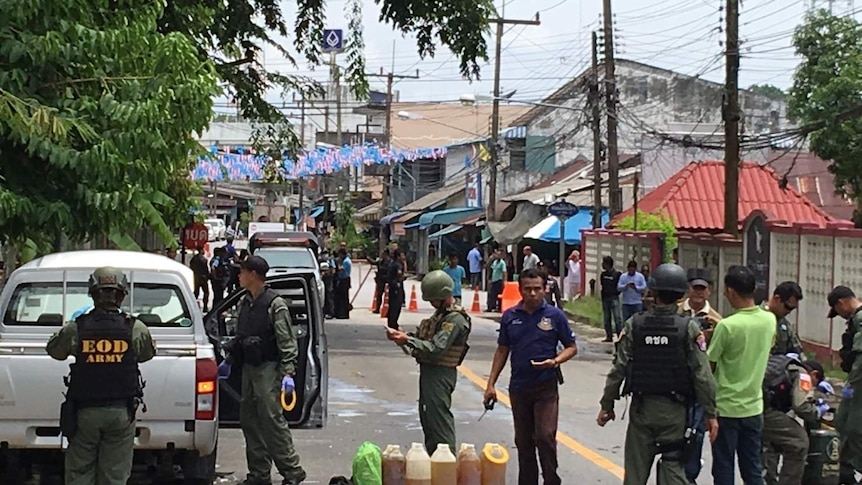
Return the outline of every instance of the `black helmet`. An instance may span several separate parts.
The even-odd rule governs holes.
[[[667,263],[659,266],[652,272],[649,278],[649,289],[656,291],[666,291],[684,293],[688,290],[689,286],[688,280],[686,272],[680,265]]]

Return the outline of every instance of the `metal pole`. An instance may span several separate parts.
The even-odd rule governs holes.
[[[592,69],[591,80],[589,89],[592,111],[592,119],[593,141],[594,146],[593,161],[593,202],[594,206],[593,221],[593,229],[601,227],[602,198],[601,193],[601,182],[602,178],[601,161],[601,137],[598,74],[598,49],[597,34],[594,30],[592,33]]]
[[[562,216],[558,217],[560,224],[559,258],[558,263],[559,281],[560,287],[562,290],[563,286],[564,266],[566,264],[565,257],[566,248],[565,235],[566,217]]]

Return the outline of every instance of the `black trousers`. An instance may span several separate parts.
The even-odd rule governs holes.
[[[349,309],[350,301],[349,303],[350,278],[342,278],[340,279],[336,279],[336,285],[334,293],[334,317],[337,319],[349,319]]]
[[[399,329],[398,320],[402,311],[402,306],[404,299],[404,294],[401,286],[397,284],[389,285],[389,309],[387,317],[387,326],[394,329]]]
[[[379,313],[382,303],[384,294],[384,290],[386,283],[385,281],[376,281],[375,294],[376,312]]]

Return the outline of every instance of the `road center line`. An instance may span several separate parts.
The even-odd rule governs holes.
[[[624,479],[624,469],[598,453],[587,447],[561,431],[558,431],[556,437],[558,442],[567,448],[620,479]],[[465,365],[458,366],[458,371],[483,391],[487,385],[487,381],[475,373]],[[511,402],[508,395],[497,389],[497,395],[498,401],[511,409]]]

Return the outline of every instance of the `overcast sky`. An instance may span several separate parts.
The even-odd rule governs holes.
[[[517,91],[514,99],[539,100],[588,67],[590,60],[590,32],[600,27],[601,0],[506,0],[505,17],[524,19],[532,18],[538,9],[542,22],[540,26],[507,26],[504,34],[501,79],[502,92]],[[720,82],[724,77],[722,54],[724,38],[722,0],[614,0],[615,34],[617,56]],[[493,64],[483,67],[482,81],[470,83],[460,77],[457,60],[444,46],[435,58],[419,60],[413,37],[403,37],[389,26],[377,22],[379,10],[372,0],[364,0],[366,55],[368,71],[378,72],[382,66],[387,72],[394,63],[396,73],[413,74],[419,69],[420,80],[401,80],[397,85],[402,101],[454,101],[464,94],[490,94],[492,90]],[[794,69],[798,62],[791,44],[793,29],[799,24],[811,0],[743,0],[740,19],[740,34],[743,42],[740,86],[769,83],[784,89],[790,86]],[[265,61],[268,68],[286,73],[295,72],[326,80],[328,70],[325,66],[312,73],[304,64],[296,71],[274,51],[266,50]],[[345,0],[329,0],[327,4],[328,28],[348,28],[344,13]],[[833,3],[836,14],[862,9],[862,2],[854,6],[851,0],[840,0]],[[295,17],[296,2],[287,0],[282,3],[290,25]],[[371,78],[372,88],[384,88],[381,80]],[[493,53],[493,36],[489,40],[489,51]],[[342,66],[346,61],[343,55],[338,58]],[[826,5],[827,0],[814,0]]]

